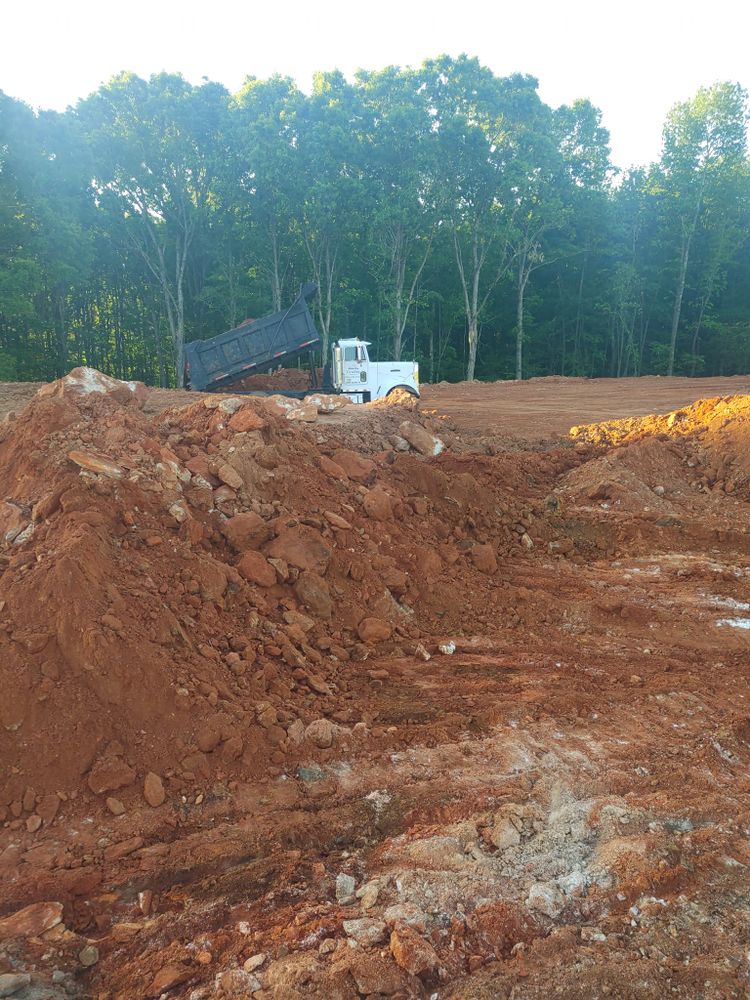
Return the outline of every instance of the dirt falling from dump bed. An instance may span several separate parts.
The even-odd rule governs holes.
[[[713,400],[659,419],[578,429],[572,440],[534,450],[498,450],[411,404],[331,411],[341,401],[210,397],[153,415],[147,390],[84,370],[48,387],[0,430],[0,471],[6,494],[0,513],[0,818],[0,975],[20,975],[17,996],[118,998],[477,997],[741,997],[747,995],[747,764],[750,751],[747,662],[750,624],[746,397]]]

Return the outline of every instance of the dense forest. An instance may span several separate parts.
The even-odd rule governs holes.
[[[66,112],[36,111],[0,92],[0,379],[49,379],[81,363],[157,385],[180,381],[183,343],[219,332],[292,302],[302,281],[318,282],[315,321],[323,338],[358,335],[372,342],[375,357],[417,357],[423,380],[522,378],[539,375],[727,374],[750,371],[750,165],[746,143],[747,94],[732,82],[709,86],[668,113],[659,162],[626,172],[614,170],[600,113],[587,99],[553,109],[539,98],[536,78],[518,74],[500,79],[474,59],[440,57],[417,68],[361,72],[350,82],[339,72],[319,73],[307,95],[290,78],[248,79],[234,96],[216,82],[193,86],[178,75],[119,75]]]

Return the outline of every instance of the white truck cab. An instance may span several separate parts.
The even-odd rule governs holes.
[[[383,398],[396,388],[402,389],[415,396],[419,396],[419,378],[418,363],[389,361],[383,362],[371,362],[367,348],[371,343],[357,339],[340,340],[332,346],[331,379],[335,390],[349,397],[355,403],[372,401]]]

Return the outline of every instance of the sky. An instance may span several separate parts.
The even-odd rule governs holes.
[[[750,90],[750,0],[628,0],[624,3],[588,0],[537,0],[533,2],[494,0],[377,0],[369,5],[357,0],[292,0],[131,0],[117,4],[101,0],[5,0],[0,18],[0,90],[35,107],[63,110],[123,69],[145,77],[162,70],[179,72],[195,84],[205,76],[236,92],[248,74],[263,78],[275,73],[292,76],[303,90],[309,90],[313,72],[337,68],[350,77],[358,68],[379,69],[387,65],[414,65],[439,54],[476,56],[499,75],[520,71],[538,77],[540,97],[553,107],[585,96],[603,111],[603,123],[610,131],[613,163],[621,168],[648,163],[659,157],[662,125],[670,107],[720,79],[739,83]]]

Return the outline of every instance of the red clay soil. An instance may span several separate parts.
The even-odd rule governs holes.
[[[709,400],[660,418],[577,428],[572,438],[538,445],[466,430],[466,413],[442,420],[433,405],[350,407],[330,416],[255,398],[209,397],[155,414],[154,394],[88,373],[51,385],[0,427],[0,475],[5,486],[0,515],[0,985],[22,998],[347,998],[746,997],[750,988],[748,881],[750,574],[750,397]],[[431,458],[436,433],[448,446]]]

